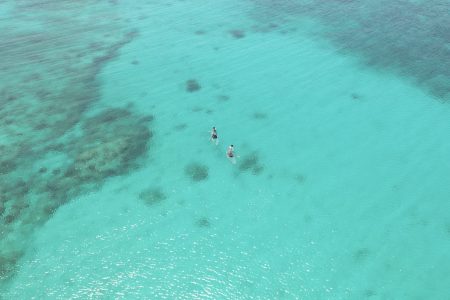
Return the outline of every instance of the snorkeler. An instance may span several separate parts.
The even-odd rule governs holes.
[[[227,156],[231,163],[235,164],[236,162],[236,158],[234,152],[234,146],[232,145],[230,145],[227,150]]]
[[[217,131],[215,127],[213,127],[211,132],[210,141],[214,142],[216,146],[219,143]]]

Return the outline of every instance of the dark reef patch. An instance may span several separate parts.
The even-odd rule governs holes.
[[[9,224],[13,222],[17,217],[17,214],[9,214],[10,215],[6,215],[4,218],[4,222],[5,224]]]
[[[200,112],[204,109],[201,107],[196,106],[192,108],[191,111],[194,112]]]
[[[163,192],[161,188],[157,187],[152,187],[143,191],[139,194],[139,198],[144,201],[145,204],[151,206],[162,202],[167,199],[167,195]]]
[[[196,30],[194,33],[197,35],[203,35],[207,33],[203,30]]]
[[[12,251],[10,252],[3,252],[0,256],[0,279],[2,279],[11,276],[11,275],[16,269],[16,264],[17,262],[23,254],[22,252],[16,251]]]
[[[194,92],[199,91],[201,88],[201,86],[197,81],[193,79],[190,79],[186,81],[186,91],[191,93]]]
[[[30,23],[29,27],[17,28],[12,26],[0,31],[2,58],[0,62],[0,78],[6,78],[0,82],[0,130],[2,138],[0,165],[1,234],[0,247],[0,284],[10,278],[14,273],[16,263],[25,249],[27,240],[35,228],[45,223],[59,207],[79,195],[99,188],[109,176],[128,173],[138,166],[138,160],[146,154],[151,134],[147,121],[140,119],[145,117],[130,110],[108,109],[92,117],[87,117],[86,113],[91,105],[100,99],[100,87],[97,76],[109,61],[118,57],[121,48],[137,36],[137,31],[124,32],[125,26],[118,15],[111,11],[108,3],[87,0],[86,5],[93,1],[98,9],[79,12],[80,6],[58,4],[54,1],[42,1],[38,4],[17,3],[17,9],[8,12],[7,18]],[[101,17],[106,9],[114,22],[104,22]],[[22,243],[12,242],[19,237]],[[27,10],[27,14],[23,14],[22,10]]]
[[[145,123],[150,122],[152,122],[154,120],[154,116],[152,115],[148,115],[144,116],[139,119],[140,121]]]
[[[244,156],[243,156],[239,162],[239,170],[243,172],[250,171],[253,175],[257,175],[261,174],[264,169],[264,167],[260,164],[259,159],[257,152],[253,152],[249,154]]]
[[[202,181],[207,179],[208,177],[208,167],[202,164],[198,163],[189,163],[185,168],[185,174],[192,180],[196,182]]]
[[[357,93],[352,93],[351,96],[352,100],[358,101],[362,100],[362,95],[361,95]]]
[[[211,226],[211,223],[208,218],[204,217],[202,217],[197,220],[196,219],[195,225],[200,228],[207,228]]]
[[[130,63],[133,65],[139,65],[139,61],[138,60],[134,60]]]
[[[367,248],[363,248],[359,249],[353,253],[353,260],[357,263],[361,263],[365,262],[370,254],[370,250]]]
[[[306,176],[305,176],[301,174],[296,174],[294,178],[297,183],[302,184],[306,181]]]
[[[376,68],[381,68],[395,73],[405,79],[409,79],[429,92],[436,98],[445,101],[450,101],[450,53],[448,46],[450,27],[448,20],[448,8],[442,0],[419,1],[386,0],[374,1],[365,0],[357,1],[330,1],[322,0],[300,1],[282,1],[258,0],[257,11],[254,15],[259,21],[259,27],[263,27],[272,22],[278,20],[282,21],[288,18],[297,19],[305,16],[316,19],[326,28],[323,32],[324,36],[334,43],[344,54],[356,54],[366,65]]]
[[[83,124],[84,138],[79,141],[75,150],[71,152],[74,162],[69,168],[65,175],[73,174],[79,181],[96,181],[101,180],[109,176],[123,174],[134,168],[136,159],[146,153],[149,141],[152,135],[150,130],[137,118],[129,111],[125,109],[116,108],[112,109],[107,109],[95,116],[88,118]]]
[[[16,165],[15,161],[11,160],[4,160],[0,161],[0,174],[6,174],[11,172],[15,170],[17,166]]]
[[[377,294],[374,290],[370,289],[366,289],[363,293],[364,297],[369,298],[376,296]]]
[[[266,113],[260,112],[256,112],[254,113],[253,113],[252,117],[257,120],[260,120],[267,119],[268,115]]]
[[[245,37],[245,32],[243,30],[233,29],[235,30],[230,30],[229,32],[233,38],[234,37],[236,39],[240,39]]]
[[[266,25],[256,25],[252,26],[252,30],[255,32],[262,33],[268,33],[272,32],[278,28],[279,27],[277,24],[273,23],[270,23]]]
[[[175,130],[177,131],[181,131],[187,128],[187,124],[183,123],[181,124],[179,124],[174,127]]]
[[[218,95],[217,98],[220,102],[225,102],[229,100],[230,98],[229,96],[225,95]]]

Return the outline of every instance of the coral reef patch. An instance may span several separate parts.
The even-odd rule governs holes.
[[[300,184],[303,184],[306,180],[306,176],[301,174],[298,174],[294,176],[295,181]]]
[[[370,253],[370,250],[367,248],[363,248],[359,249],[353,253],[353,260],[357,263],[362,263],[366,261]]]
[[[193,79],[190,79],[186,81],[186,91],[190,93],[198,91],[201,89],[201,85],[197,81]]]
[[[7,18],[0,19],[0,25],[12,18],[19,22],[23,17],[24,27],[3,26],[0,33],[2,58],[0,62],[0,133],[1,138],[0,180],[0,286],[13,275],[18,261],[26,249],[27,241],[34,229],[46,222],[58,208],[80,194],[97,189],[110,177],[127,173],[137,168],[139,159],[146,155],[151,137],[150,123],[153,117],[136,113],[130,108],[107,108],[92,116],[88,108],[100,98],[98,75],[107,63],[118,57],[120,49],[138,36],[137,31],[126,31],[124,20],[109,7],[111,3],[92,0],[84,0],[80,3],[50,0],[33,3],[26,1],[17,2]],[[107,11],[111,13],[106,19],[103,14]]]
[[[267,118],[269,116],[265,113],[261,112],[254,112],[252,116],[254,119],[258,120],[262,120]]]
[[[162,202],[163,201],[168,198],[164,192],[163,192],[161,188],[157,187],[152,187],[143,191],[139,194],[139,198],[144,201],[145,205],[152,206]]]
[[[263,165],[259,162],[259,157],[256,151],[246,155],[242,157],[239,163],[239,170],[243,172],[249,171],[253,174],[255,175],[259,175],[264,169]]]
[[[207,228],[211,226],[211,223],[207,217],[202,217],[197,220],[196,219],[195,225],[200,228]]]
[[[230,30],[229,32],[233,38],[238,39],[244,38],[245,36],[245,32],[243,30],[233,29],[235,30]]]
[[[199,163],[194,162],[189,164],[185,167],[185,173],[192,181],[197,182],[205,180],[208,178],[208,167],[204,165]]]
[[[227,95],[218,95],[217,97],[218,101],[223,102],[225,102],[229,100],[231,98]]]
[[[297,19],[305,16],[316,19],[327,29],[322,34],[338,46],[341,52],[356,54],[366,65],[387,70],[409,79],[429,92],[435,97],[444,101],[450,101],[450,53],[448,46],[450,27],[448,20],[448,11],[441,0],[419,1],[388,0],[372,1],[368,0],[354,1],[331,1],[321,0],[299,1],[286,1],[256,0],[255,11],[253,15],[257,22],[259,28],[268,27],[276,21],[285,22],[286,18]]]
[[[174,128],[176,131],[181,131],[187,128],[187,124],[183,123],[177,125],[175,125]]]

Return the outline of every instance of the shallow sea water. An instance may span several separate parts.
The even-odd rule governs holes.
[[[370,54],[330,38],[330,21],[323,12],[298,10],[300,1],[136,1],[85,2],[93,6],[66,5],[52,11],[41,2],[41,14],[48,13],[56,23],[62,12],[79,21],[72,29],[83,32],[70,44],[62,45],[55,61],[35,58],[48,67],[47,93],[59,94],[57,104],[43,92],[35,93],[41,101],[28,100],[37,108],[28,116],[46,120],[46,128],[66,126],[63,132],[55,130],[31,140],[34,144],[48,141],[48,148],[35,146],[26,153],[27,140],[37,135],[34,123],[20,131],[15,124],[2,124],[2,143],[17,150],[17,167],[1,173],[5,194],[2,228],[1,299],[450,299],[447,284],[450,280],[450,207],[449,200],[450,108],[446,93],[449,81],[438,90],[435,79],[423,80],[402,63],[392,69],[374,61]],[[12,23],[10,14],[31,14],[18,20],[25,26],[39,15],[28,4],[40,1],[24,1],[1,20]],[[234,166],[225,157],[226,146],[233,143],[239,156]],[[13,83],[13,72],[31,73],[4,63],[2,70]],[[217,126],[220,145],[208,142],[210,127]],[[36,41],[37,52],[51,51],[45,41]],[[79,58],[58,74],[60,64],[72,60],[71,52]],[[39,88],[42,84],[21,86],[25,94]],[[74,86],[73,82],[83,84],[70,94],[63,86]],[[198,83],[198,89],[187,90],[190,79]],[[13,107],[8,113],[18,117],[21,109]],[[36,220],[31,217],[40,209],[46,213]],[[3,91],[2,102],[11,103],[9,94]],[[70,110],[62,112],[53,108],[67,105]],[[342,2],[343,13],[353,4]],[[64,27],[54,36],[66,36]],[[40,110],[46,104],[55,110]],[[333,2],[329,9],[341,8]],[[53,8],[57,1],[46,1]],[[94,42],[105,42],[105,49]],[[15,138],[18,130],[24,139]],[[309,2],[327,6],[318,0]]]

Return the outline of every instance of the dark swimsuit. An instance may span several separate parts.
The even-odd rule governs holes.
[[[217,139],[218,138],[217,134],[212,134],[212,139]]]

